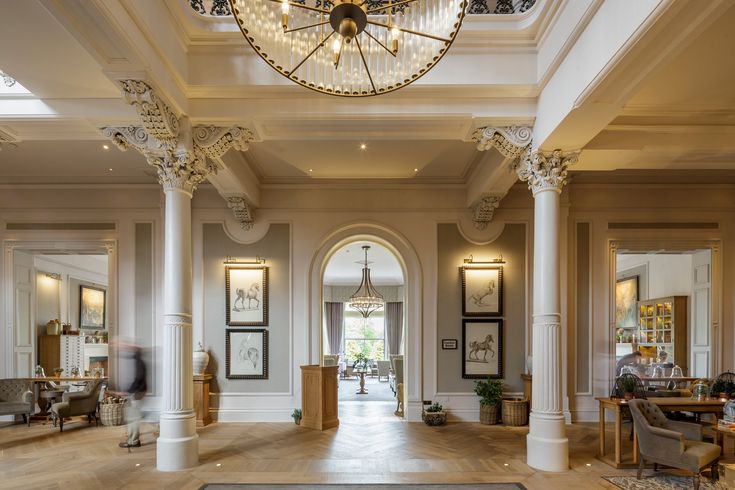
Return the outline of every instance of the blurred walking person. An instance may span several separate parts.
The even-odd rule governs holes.
[[[146,377],[146,365],[143,359],[141,348],[136,345],[120,345],[121,384],[121,388],[127,393],[128,403],[125,409],[125,413],[128,437],[126,441],[119,443],[119,447],[126,448],[137,447],[141,447],[140,436],[140,422],[142,418],[142,412],[141,408],[143,398],[147,390]]]

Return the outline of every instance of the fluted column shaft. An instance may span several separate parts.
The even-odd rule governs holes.
[[[191,467],[198,463],[198,439],[193,401],[192,334],[192,266],[191,243],[191,194],[188,190],[172,186],[164,186],[165,198],[164,316],[163,363],[163,404],[160,419],[160,436],[158,440],[157,466],[160,471],[173,471]]]
[[[566,471],[569,466],[568,446],[562,402],[562,356],[561,329],[559,229],[560,225],[560,192],[566,182],[567,166],[576,161],[576,154],[565,156],[561,151],[557,150],[550,154],[535,151],[524,154],[517,169],[520,179],[527,181],[534,197],[534,254],[533,277],[533,328],[532,332],[533,378],[532,408],[527,439],[527,462],[529,466],[546,471]]]

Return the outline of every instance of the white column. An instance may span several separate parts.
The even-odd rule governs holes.
[[[193,401],[192,340],[192,266],[191,243],[191,190],[184,187],[164,183],[165,201],[164,321],[163,358],[163,404],[160,416],[160,436],[157,441],[157,468],[161,471],[174,471],[189,468],[198,464],[198,439]]]
[[[558,150],[547,156],[539,152],[528,152],[521,160],[518,172],[521,179],[527,180],[535,198],[534,219],[533,313],[532,349],[533,361],[533,387],[529,434],[527,438],[527,465],[545,471],[565,471],[569,469],[568,440],[566,436],[562,402],[562,349],[561,342],[559,230],[560,200],[561,189],[566,182],[566,167],[576,161],[576,153],[566,157]]]

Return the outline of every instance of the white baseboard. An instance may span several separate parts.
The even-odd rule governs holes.
[[[210,409],[210,413],[213,419],[218,422],[289,422],[294,423],[291,415],[293,409],[246,409],[248,408],[234,409]]]

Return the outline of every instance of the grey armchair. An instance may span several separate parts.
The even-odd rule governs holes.
[[[34,411],[34,395],[31,389],[31,382],[20,379],[2,379],[0,382],[0,415],[22,415],[24,422],[30,426],[30,418]]]
[[[659,464],[687,470],[694,474],[694,489],[698,490],[700,482],[700,474],[703,469],[710,467],[713,479],[718,479],[718,471],[717,467],[721,449],[718,445],[702,442],[702,427],[697,424],[669,420],[656,405],[647,400],[635,399],[628,402],[638,437],[640,452],[640,464],[636,478],[640,479],[646,461],[654,463],[654,471]]]
[[[391,363],[387,360],[377,360],[378,378],[379,382],[383,376],[389,381]]]
[[[101,380],[98,379],[88,382],[83,391],[73,392],[65,392],[62,397],[62,402],[54,403],[51,408],[52,415],[54,419],[54,427],[59,421],[60,431],[63,433],[64,417],[68,417],[80,415],[87,415],[89,424],[94,417],[97,426],[99,423],[97,412],[99,399],[99,395],[102,384]]]

